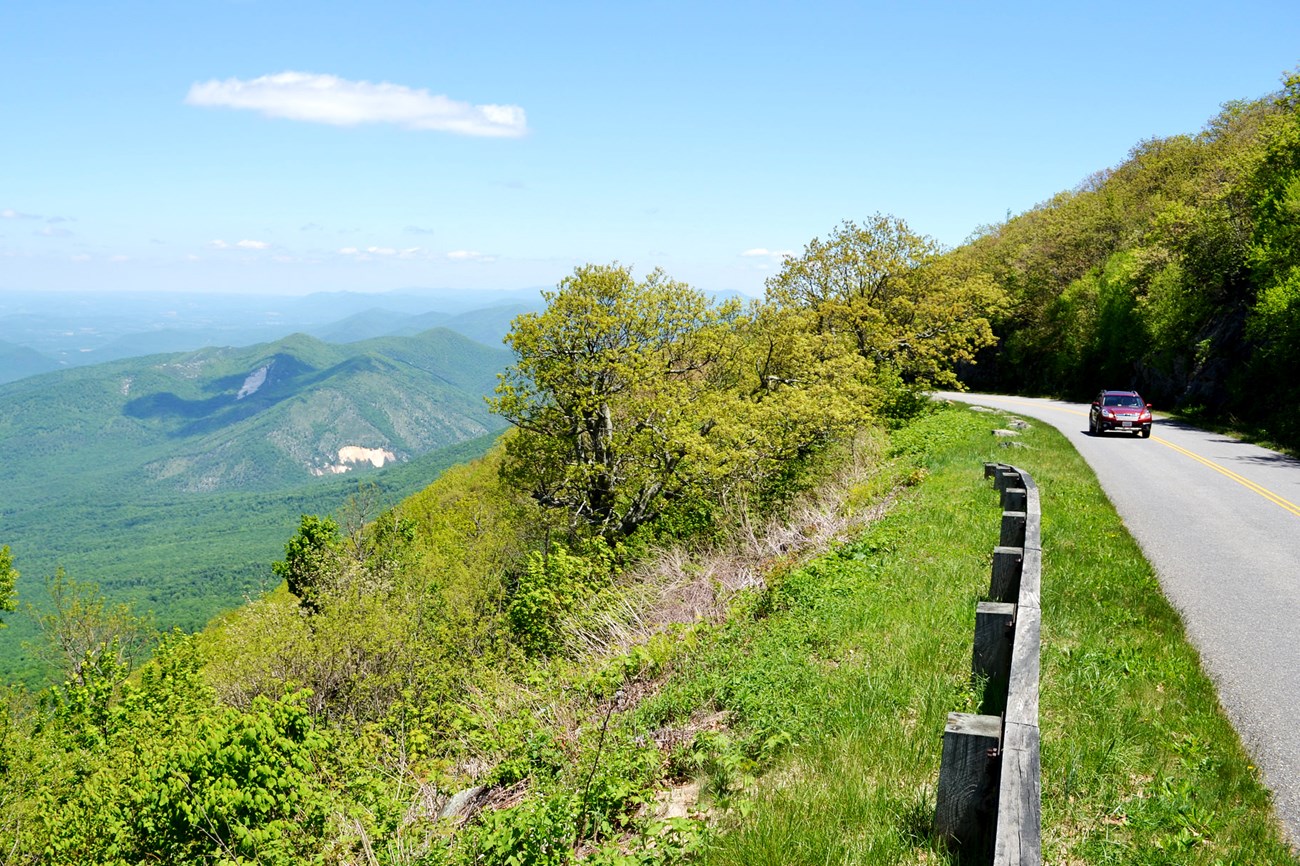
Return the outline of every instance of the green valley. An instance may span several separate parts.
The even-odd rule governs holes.
[[[482,403],[509,355],[441,329],[335,346],[301,335],[259,346],[151,356],[49,373],[0,386],[0,483],[6,492],[0,507],[0,532],[24,575],[23,601],[40,602],[40,579],[62,565],[75,579],[96,581],[111,600],[154,612],[160,625],[198,628],[212,615],[268,589],[269,567],[302,513],[333,512],[363,483],[376,485],[388,503],[421,488],[449,465],[481,454],[502,427]],[[0,674],[32,680],[39,675],[35,658],[21,646],[36,639],[29,621],[17,616],[13,627],[0,633]]]

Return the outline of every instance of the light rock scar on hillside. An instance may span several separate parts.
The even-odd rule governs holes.
[[[236,400],[240,400],[256,392],[265,383],[271,364],[268,364],[251,373],[245,380],[240,390],[236,396]]]
[[[327,474],[340,474],[349,471],[353,464],[368,462],[376,468],[381,468],[388,462],[392,462],[396,460],[394,452],[384,449],[375,449],[349,445],[339,449],[337,463],[328,464],[323,467],[312,467],[310,471],[314,475],[319,476]]]

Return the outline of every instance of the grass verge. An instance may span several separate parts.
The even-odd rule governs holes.
[[[952,858],[931,832],[944,718],[949,711],[973,711],[979,697],[968,678],[975,605],[986,593],[999,512],[996,494],[981,475],[984,460],[1008,461],[1032,473],[1042,493],[1044,560],[1042,690],[1044,862],[1056,864],[1295,864],[1299,862],[1281,839],[1268,797],[1153,574],[1084,463],[1058,432],[1035,424],[1007,449],[989,433],[1006,419],[955,407],[938,413],[897,434],[892,447],[902,473],[915,481],[890,513],[855,542],[774,579],[716,634],[672,665],[680,673],[637,709],[635,726],[665,732],[687,720],[716,719],[715,729],[679,748],[671,762],[680,781],[693,778],[718,827],[698,859],[709,864],[873,864],[948,863]],[[771,767],[757,783],[750,774]]]

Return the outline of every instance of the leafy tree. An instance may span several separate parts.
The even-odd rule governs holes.
[[[612,265],[583,265],[545,296],[547,310],[518,316],[507,339],[517,356],[516,364],[503,373],[490,406],[519,429],[507,444],[508,474],[545,507],[566,509],[573,528],[586,525],[614,543],[659,515],[664,503],[708,484],[711,466],[698,459],[718,421],[711,379],[722,365],[731,344],[729,324],[739,312],[736,305],[713,308],[702,293],[655,270],[639,283],[626,266]]]
[[[1000,309],[1003,294],[984,273],[962,267],[959,260],[940,258],[937,243],[911,231],[901,219],[878,214],[861,226],[848,220],[835,229],[826,241],[816,238],[807,245],[802,256],[786,260],[779,274],[767,281],[767,300],[783,307],[799,307],[811,311],[815,332],[843,339],[852,350],[881,369],[894,371],[909,385],[919,388],[956,384],[955,364],[973,361],[976,351],[995,342],[988,317]]]
[[[52,607],[37,615],[37,622],[43,634],[54,665],[75,682],[84,684],[90,671],[105,665],[118,666],[129,672],[135,664],[147,656],[157,636],[150,616],[136,614],[128,604],[109,605],[97,584],[74,580],[60,568],[45,583]]]
[[[19,573],[12,565],[12,559],[10,548],[6,545],[0,547],[0,612],[13,612],[16,608],[16,591],[15,586]],[[0,628],[6,627],[4,621],[0,618]]]
[[[287,589],[299,599],[301,606],[310,613],[319,612],[323,594],[335,563],[342,548],[339,526],[331,517],[322,518],[316,515],[302,515],[299,530],[285,545],[285,559],[272,564],[273,573],[286,581]]]

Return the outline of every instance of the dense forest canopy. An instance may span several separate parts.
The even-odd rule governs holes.
[[[1012,306],[993,321],[1000,343],[980,355],[981,365],[963,370],[963,378],[971,387],[1055,394],[1081,399],[1100,388],[1136,388],[1156,404],[1217,420],[1254,426],[1290,445],[1300,444],[1300,416],[1293,410],[1300,393],[1300,228],[1300,75],[1290,75],[1279,93],[1262,100],[1230,103],[1198,133],[1140,142],[1121,165],[1091,176],[1078,186],[1003,224],[986,228],[948,257],[987,274],[1006,291]]]

